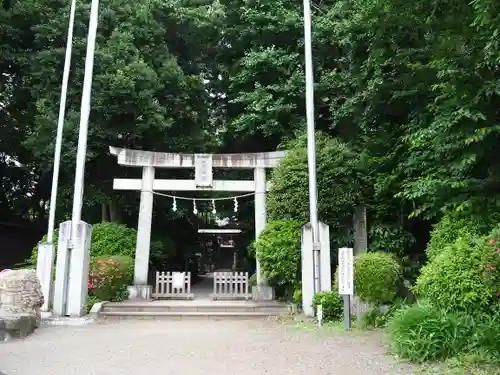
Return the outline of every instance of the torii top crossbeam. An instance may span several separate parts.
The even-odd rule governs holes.
[[[155,152],[120,148],[110,146],[110,154],[117,156],[118,165],[134,167],[147,167],[145,166],[160,168],[194,168],[196,165],[196,154]],[[242,169],[265,168],[274,168],[285,155],[287,151],[272,151],[274,152],[251,153],[221,154],[206,154],[211,156],[211,163],[213,167],[224,168],[237,168]]]

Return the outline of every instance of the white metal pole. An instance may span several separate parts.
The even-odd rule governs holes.
[[[87,148],[88,124],[90,112],[93,71],[94,57],[96,38],[98,19],[98,14],[99,0],[92,0],[90,12],[89,28],[87,40],[87,47],[83,87],[82,94],[78,144],[76,163],[72,217],[72,233],[71,237],[73,242],[77,227],[81,219],[83,195],[84,174]]]
[[[67,40],[62,82],[57,130],[54,157],[54,161],[52,181],[50,201],[47,240],[52,245],[55,225],[55,219],[59,173],[62,142],[64,123],[66,102],[70,68],[71,64],[72,46],[75,13],[76,7],[76,0],[71,0],[70,15],[67,36]]]
[[[317,207],[317,189],[316,166],[316,149],[315,134],[314,111],[314,83],[312,59],[312,40],[310,0],[303,0],[304,34],[305,64],[306,94],[306,109],[308,161],[309,189],[309,201],[310,221],[312,228],[313,250],[314,278],[314,293],[321,291],[320,276],[320,254],[319,231],[319,225]]]

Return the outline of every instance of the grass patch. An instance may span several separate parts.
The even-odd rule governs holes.
[[[500,367],[492,362],[491,364],[491,359],[486,358],[479,354],[472,354],[470,355],[464,355],[452,358],[436,364],[428,364],[422,369],[422,374],[437,375],[500,375]]]

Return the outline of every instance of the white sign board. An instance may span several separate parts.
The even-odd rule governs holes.
[[[212,154],[195,154],[195,182],[197,187],[212,187],[213,178],[212,167]]]
[[[354,295],[354,282],[353,277],[354,269],[353,248],[340,248],[338,254],[339,270],[338,274],[339,280],[339,295]]]

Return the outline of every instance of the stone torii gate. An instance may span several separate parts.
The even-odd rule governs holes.
[[[148,285],[148,273],[150,250],[151,228],[153,205],[153,191],[216,191],[239,192],[255,192],[255,233],[256,239],[266,226],[266,193],[269,188],[266,177],[266,168],[274,168],[285,155],[286,151],[280,151],[260,153],[222,154],[187,154],[154,152],[110,147],[110,153],[117,157],[118,165],[142,168],[142,179],[126,179],[114,178],[113,190],[133,190],[141,192],[134,271],[134,285],[129,287],[129,298],[151,299],[152,286]],[[217,168],[254,169],[254,180],[213,180],[213,167]],[[195,180],[163,179],[155,179],[155,168],[195,168]],[[257,286],[253,299],[262,300],[274,299],[274,293],[261,271],[259,262],[257,258]]]

